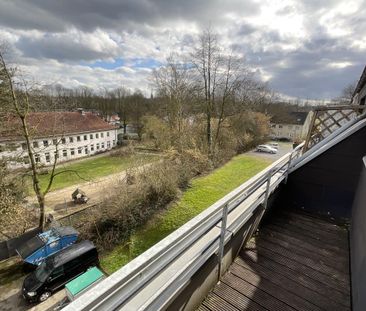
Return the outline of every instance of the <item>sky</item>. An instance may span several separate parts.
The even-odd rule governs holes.
[[[7,42],[13,52],[12,59],[29,75],[42,84],[60,84],[69,88],[87,86],[96,89],[124,86],[133,89],[141,89],[148,96],[152,90],[151,73],[153,69],[163,65],[170,54],[189,55],[203,29],[209,27],[217,33],[222,48],[240,55],[261,80],[267,82],[271,88],[285,98],[327,100],[338,96],[343,88],[358,79],[366,63],[366,1],[355,0],[197,0],[6,0],[0,0],[0,40]]]

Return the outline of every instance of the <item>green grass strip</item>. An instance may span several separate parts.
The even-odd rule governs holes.
[[[130,238],[130,242],[125,245],[119,246],[101,258],[101,265],[108,273],[112,273],[133,259],[158,242],[231,191],[262,170],[272,162],[263,158],[245,155],[240,155],[235,157],[225,165],[206,176],[196,178],[192,181],[191,186],[182,196],[180,200],[168,209],[153,217],[145,227],[136,231]]]
[[[75,171],[79,174],[72,172],[65,172],[55,177],[51,190],[55,190],[60,189],[80,183],[123,171],[129,168],[145,164],[146,163],[151,162],[158,158],[158,156],[150,155],[136,154],[138,155],[119,157],[113,157],[109,155],[87,159],[74,163],[60,164],[55,173],[65,170],[70,170]],[[49,173],[44,175],[40,175],[40,182],[42,189],[45,189],[49,179]],[[48,168],[49,172],[52,168]]]

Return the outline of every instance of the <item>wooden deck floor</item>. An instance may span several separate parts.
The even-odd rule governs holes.
[[[211,311],[266,310],[270,311],[303,310],[350,310],[350,304],[348,238],[347,230],[325,221],[302,213],[282,212],[271,217],[270,222],[263,226],[258,235],[251,240],[214,289],[206,298],[198,310],[203,311]]]

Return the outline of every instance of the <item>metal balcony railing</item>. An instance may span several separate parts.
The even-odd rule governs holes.
[[[291,162],[300,156],[304,143],[303,143],[230,193],[161,241],[97,285],[68,306],[63,310],[159,310],[168,306],[189,283],[190,279],[207,261],[214,254],[217,259],[218,280],[222,274],[224,269],[223,264],[224,248],[232,236],[240,230],[243,226],[247,224],[246,236],[241,244],[245,243],[255,231],[266,209],[268,197],[278,186],[282,181],[286,182]]]

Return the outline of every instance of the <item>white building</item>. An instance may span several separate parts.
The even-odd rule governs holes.
[[[31,147],[34,153],[34,159],[38,164],[47,166],[53,164],[55,157],[58,157],[58,162],[63,162],[88,156],[112,149],[117,143],[117,128],[109,124],[94,114],[82,111],[76,112],[40,112],[30,113],[27,119],[31,140]],[[19,118],[15,116],[9,116],[5,122],[5,126],[1,126],[0,133],[0,158],[7,160],[9,166],[13,168],[28,166],[29,160],[26,143],[22,135]]]
[[[280,118],[274,118],[271,122],[271,138],[278,139],[287,139],[292,141],[305,139],[309,129],[311,120],[313,113],[311,112],[290,112],[287,118],[282,119]]]

